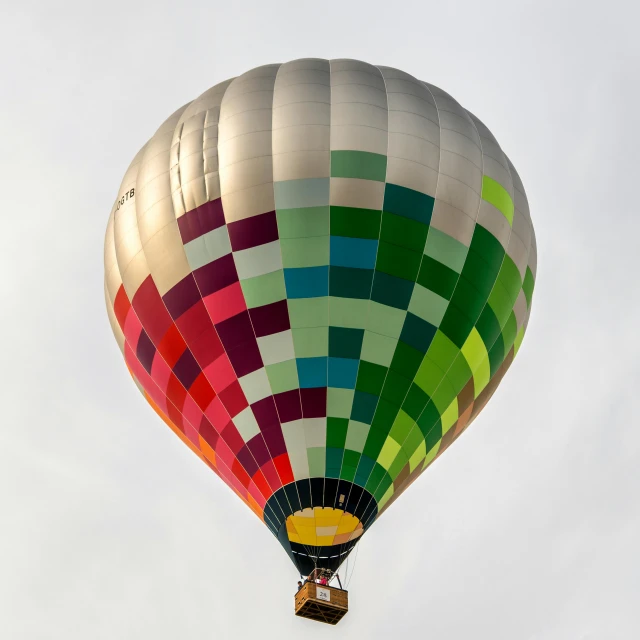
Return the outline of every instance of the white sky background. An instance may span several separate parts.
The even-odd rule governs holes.
[[[0,2],[1,229],[0,234],[0,359],[0,637],[9,640],[139,640],[356,637],[377,638],[427,637],[442,640],[611,640],[636,638],[640,627],[640,420],[638,416],[640,292],[638,284],[638,120],[640,52],[637,30],[640,13],[636,2],[498,1],[287,2],[280,0],[173,2],[9,2]],[[102,250],[106,221],[122,177],[133,155],[170,113],[214,84],[258,65],[308,57],[352,57],[403,69],[446,90],[487,124],[516,166],[527,190],[539,246],[539,269],[531,323],[517,360],[482,416],[375,525],[362,541],[350,589],[351,612],[335,629],[293,617],[292,609],[297,573],[277,541],[231,491],[176,438],[145,403],[129,377],[110,330],[104,308]]]

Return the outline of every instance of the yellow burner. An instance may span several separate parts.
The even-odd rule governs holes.
[[[286,527],[289,541],[309,546],[329,546],[343,544],[360,536],[363,532],[363,526],[358,518],[342,510],[329,507],[314,507],[298,511],[288,517],[286,521]]]

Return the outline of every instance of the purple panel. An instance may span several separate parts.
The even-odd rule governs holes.
[[[220,290],[238,281],[238,276],[232,254],[228,254],[194,271],[193,274],[203,297]]]
[[[268,449],[263,437],[261,433],[251,438],[247,444],[256,462],[261,466],[272,459],[272,455]]]
[[[306,388],[300,389],[302,403],[303,417],[307,418],[322,417],[326,417],[327,387],[321,387],[319,388]]]
[[[280,421],[282,423],[288,422],[302,418],[302,410],[299,390],[297,389],[274,395]]]
[[[188,212],[177,220],[183,244],[185,244],[216,228],[223,226],[225,222],[221,199],[222,198],[218,198]]]
[[[234,251],[239,251],[271,242],[278,239],[277,222],[275,210],[266,213],[241,220],[228,223],[228,227],[232,249]]]
[[[287,452],[286,445],[282,432],[281,425],[273,425],[262,432],[272,457],[275,458],[278,456]]]
[[[156,349],[151,340],[143,328],[142,330],[137,343],[136,356],[138,360],[142,365],[146,371],[150,374],[154,357],[156,352]]]
[[[178,319],[181,315],[189,309],[201,299],[200,293],[196,284],[193,274],[190,274],[173,287],[163,296],[163,300],[169,312],[174,320]]]
[[[173,368],[173,372],[183,386],[188,390],[201,372],[201,370],[191,351],[187,347]]]
[[[238,453],[236,457],[241,464],[249,475],[252,476],[256,473],[259,468],[259,466],[254,457],[252,453],[246,444],[245,444]]]
[[[290,329],[290,324],[288,310],[287,300],[282,300],[277,302],[267,305],[250,309],[249,311],[255,334],[258,337],[275,334]]]
[[[251,341],[256,342],[248,311],[244,311],[240,313],[216,324],[216,330],[227,352],[244,343]]]
[[[218,441],[219,435],[209,421],[205,415],[203,415],[200,423],[199,430],[198,430],[201,437],[214,449]]]
[[[242,344],[241,344],[227,352],[227,355],[235,372],[237,377],[241,377],[259,369],[264,367],[258,345],[254,338]]]
[[[279,419],[274,400],[272,396],[269,396],[257,402],[252,404],[251,407],[255,416],[261,431],[266,429],[273,425],[279,425]]]

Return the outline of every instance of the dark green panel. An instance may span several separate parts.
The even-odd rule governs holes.
[[[362,329],[355,329],[329,326],[329,357],[335,357],[359,359],[360,358],[364,332]]]
[[[362,209],[350,207],[330,206],[330,234],[334,236],[339,236],[372,239],[378,240],[380,230],[381,212],[378,210]]]
[[[480,294],[486,298],[489,294],[498,276],[500,265],[491,266],[475,251],[469,250],[461,275],[469,280],[474,287],[478,290]]]
[[[458,274],[454,271],[443,264],[424,254],[417,281],[418,283],[436,293],[448,301],[451,297],[458,279]]]
[[[374,395],[356,390],[354,395],[354,399],[350,419],[367,424],[371,424],[379,398],[378,394]],[[360,367],[363,365],[360,362]]]
[[[359,363],[358,375],[356,383],[356,390],[365,392],[379,397],[387,372],[387,368],[364,360]]]
[[[505,253],[503,247],[493,234],[479,224],[474,227],[474,232],[470,246],[470,250],[477,252],[491,267],[499,269]]]
[[[392,370],[389,370],[380,397],[398,407],[401,406],[408,391],[411,384],[411,380],[406,378]]]
[[[476,328],[486,347],[490,348],[500,333],[501,329],[494,313],[489,305],[485,305],[479,318],[476,324]]]
[[[376,270],[374,277],[371,299],[376,302],[404,310],[408,308],[414,286],[414,282],[392,276]]]
[[[387,212],[383,212],[380,240],[385,242],[404,247],[405,248],[422,254],[425,246],[429,226],[408,218],[392,214]]]
[[[415,282],[423,255],[421,252],[411,251],[399,246],[382,241],[379,243],[376,264],[376,270],[383,272],[396,277]]]
[[[460,310],[455,305],[450,305],[447,310],[439,328],[458,348],[462,347],[473,327],[474,323]]]
[[[427,225],[430,223],[432,213],[434,204],[434,198],[430,196],[408,188],[392,184],[386,184],[385,191],[383,210],[401,216],[413,219]]]
[[[458,281],[453,295],[451,301],[451,305],[454,305],[463,312],[474,325],[478,319],[487,300],[487,296],[482,296],[469,281],[465,277],[461,276]]]
[[[329,266],[329,295],[335,297],[353,298],[362,299],[369,299],[372,287],[373,271],[374,270],[333,266]]]
[[[416,384],[412,384],[401,408],[415,421],[417,421],[429,400],[429,396],[421,389]]]
[[[400,340],[397,344],[390,367],[393,370],[412,380],[413,380],[423,360],[424,354],[411,346]]]
[[[401,334],[400,340],[406,343],[423,354],[426,353],[435,335],[437,328],[421,318],[411,313],[407,313]]]
[[[380,397],[376,410],[372,424],[372,429],[382,431],[388,434],[400,408],[400,404],[394,404]]]

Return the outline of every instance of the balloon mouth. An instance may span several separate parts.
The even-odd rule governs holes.
[[[337,479],[317,477],[297,481],[288,484],[276,491],[268,500],[264,510],[264,521],[278,539],[301,575],[308,575],[314,568],[324,568],[335,571],[346,558],[367,529],[375,520],[378,514],[377,500],[368,490],[352,482]]]
[[[314,507],[297,511],[286,519],[286,528],[289,541],[308,546],[332,546],[344,544],[361,536],[364,531],[362,522],[355,516],[339,508],[323,507]]]

